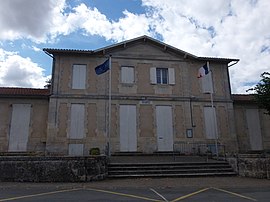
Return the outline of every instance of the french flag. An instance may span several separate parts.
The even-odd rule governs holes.
[[[201,67],[200,67],[198,71],[198,75],[197,78],[201,78],[209,73],[209,69],[207,65],[207,63],[206,63]]]

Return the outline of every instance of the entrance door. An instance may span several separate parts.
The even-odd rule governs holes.
[[[29,133],[30,115],[31,109],[31,105],[29,104],[13,104],[12,107],[12,114],[10,131],[9,142],[9,146],[8,151],[25,151],[27,150],[27,146]]]
[[[157,135],[158,151],[173,151],[173,134],[172,115],[172,107],[170,106],[156,106],[156,119],[157,131]]]
[[[136,127],[137,129],[136,118],[136,106],[134,105],[120,105],[120,151],[125,152],[133,152],[137,151],[137,132]]]
[[[204,107],[204,119],[205,127],[206,139],[214,139],[218,138],[217,130],[216,113],[215,108],[209,107]]]
[[[246,111],[246,115],[248,131],[250,141],[251,149],[252,150],[261,150],[263,149],[262,144],[262,138],[261,134],[260,121],[259,116],[258,109],[247,109]]]

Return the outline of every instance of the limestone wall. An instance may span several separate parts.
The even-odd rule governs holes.
[[[104,179],[107,175],[107,158],[104,156],[100,156],[96,157],[0,157],[0,181],[6,181],[29,182],[87,182],[95,180],[100,180]]]
[[[236,158],[228,158],[229,163],[231,164],[235,171],[237,171],[239,175],[244,177],[263,178],[270,179],[270,156],[268,155],[244,154],[246,155],[241,154],[243,155],[238,155],[238,157]]]

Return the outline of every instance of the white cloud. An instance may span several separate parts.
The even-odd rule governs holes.
[[[142,4],[146,9],[146,14],[140,14],[132,13],[127,10],[123,11],[123,17],[114,21],[110,19],[96,8],[88,7],[83,3],[72,8],[65,4],[65,0],[51,0],[47,1],[39,0],[11,0],[2,2],[0,9],[0,39],[5,40],[13,40],[19,38],[28,38],[37,43],[49,41],[59,40],[61,35],[68,35],[79,30],[84,32],[85,35],[97,35],[116,42],[129,39],[140,36],[145,34],[151,36],[161,36],[164,40],[164,42],[183,50],[199,56],[210,56],[239,58],[240,62],[236,65],[230,68],[231,81],[232,87],[234,93],[244,93],[246,88],[247,89],[260,80],[260,74],[265,71],[270,71],[270,27],[270,5],[268,0],[249,1],[243,0],[142,0]],[[31,46],[35,51],[39,51],[35,46]]]
[[[40,67],[29,58],[24,58],[18,55],[18,53],[14,52],[9,52],[2,49],[0,49],[0,86],[17,87],[34,87],[43,88],[45,84],[45,81],[49,78],[44,75],[44,69]]]
[[[98,35],[103,37],[107,40],[120,41],[129,39],[146,34],[150,35],[151,34],[149,30],[150,26],[150,22],[148,18],[143,14],[134,14],[127,11],[127,10],[123,11],[124,17],[119,19],[118,21],[110,21],[104,14],[100,13],[97,8],[90,8],[83,3],[73,8],[71,13],[67,13],[54,21],[55,25],[55,29],[53,29],[54,36],[60,34],[67,35],[80,29],[84,30],[86,35]]]
[[[50,34],[52,27],[54,26],[52,22],[63,14],[61,13],[65,7],[65,0],[51,0],[47,1],[41,0],[10,0],[6,1],[1,1],[0,14],[0,40],[14,40],[24,38],[28,38],[36,42],[45,42]]]
[[[269,1],[265,0],[252,1],[240,0],[233,0],[229,1],[225,0],[194,0],[185,1],[183,0],[176,1],[172,0],[162,1],[164,0],[143,0],[143,5],[150,7],[152,21],[155,25],[157,32],[163,36],[165,42],[196,55],[203,56],[213,56],[239,58],[240,62],[236,65],[230,68],[231,80],[233,93],[243,93],[260,80],[260,74],[265,71],[270,71],[270,53],[269,49],[270,45],[270,6]],[[263,49],[267,51],[262,52]]]
[[[36,52],[41,52],[43,51],[39,48],[35,46],[33,46],[30,48]]]

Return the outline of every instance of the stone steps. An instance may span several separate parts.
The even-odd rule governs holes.
[[[40,152],[34,151],[36,152],[0,152],[0,156],[45,156],[45,153],[44,152]]]
[[[139,177],[175,177],[208,176],[229,176],[236,175],[231,166],[226,162],[197,162],[173,163],[175,162],[170,163],[166,162],[167,163],[110,163],[108,166],[108,178]]]

